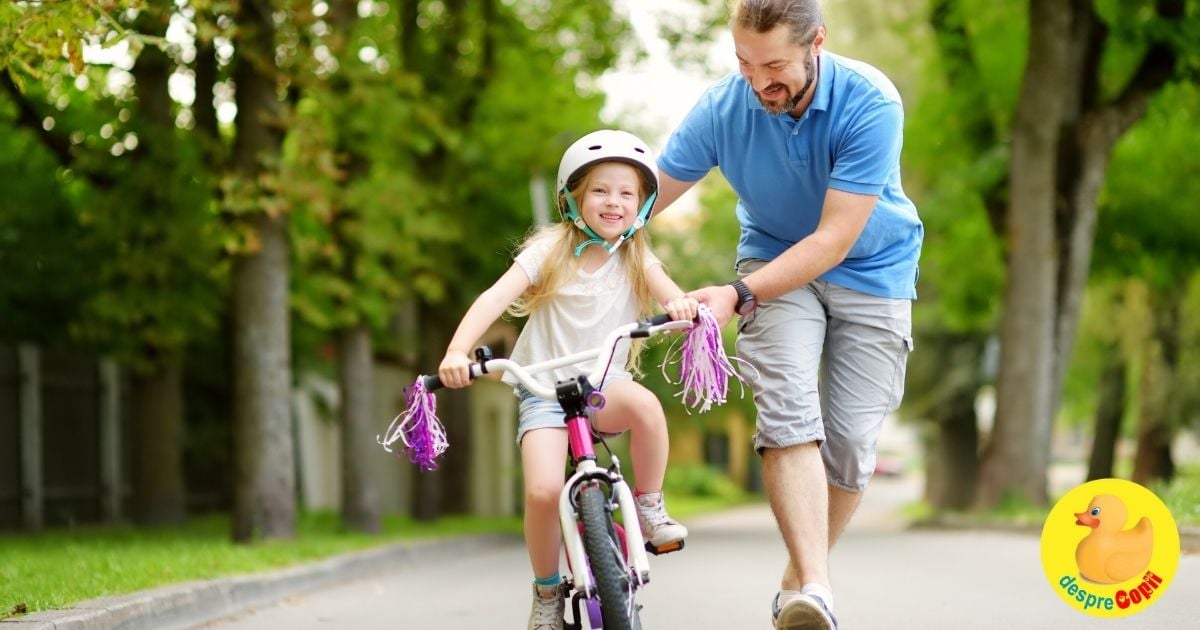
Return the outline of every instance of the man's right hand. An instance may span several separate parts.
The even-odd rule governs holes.
[[[458,351],[448,351],[439,367],[438,376],[444,386],[450,388],[460,388],[468,386],[471,382],[469,369],[472,362],[470,358],[466,353]]]
[[[688,297],[694,298],[699,302],[707,305],[711,308],[719,326],[723,328],[732,318],[738,297],[736,289],[729,285],[717,285],[702,288],[688,293]]]

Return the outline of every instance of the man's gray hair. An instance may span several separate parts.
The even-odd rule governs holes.
[[[824,24],[818,0],[730,0],[731,26],[753,30],[757,33],[766,33],[781,25],[788,27],[790,32],[790,41],[797,46],[807,46],[815,39],[817,28]]]

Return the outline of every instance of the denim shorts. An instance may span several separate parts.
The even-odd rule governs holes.
[[[549,428],[566,428],[565,421],[565,414],[557,400],[545,400],[531,393],[523,387],[518,386],[513,392],[519,399],[518,415],[519,419],[516,441],[519,446],[526,432],[534,429]],[[587,416],[595,434],[595,412],[587,410]],[[605,438],[619,434],[604,434]],[[614,379],[610,378],[609,383]]]
[[[898,407],[903,394],[907,357],[912,348],[911,300],[876,297],[818,280],[779,297],[761,302],[755,312],[739,321],[737,355],[752,364],[755,370],[746,370],[754,394],[757,412],[754,446],[760,454],[764,448],[780,448],[819,441],[829,483],[855,492],[864,489],[875,468],[875,448],[885,417]],[[745,260],[739,266],[739,274],[745,276],[767,263],[761,260]]]

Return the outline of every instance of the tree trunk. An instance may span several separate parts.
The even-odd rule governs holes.
[[[133,515],[136,522],[151,525],[182,523],[186,515],[186,492],[183,467],[184,428],[184,401],[182,367],[178,358],[170,357],[179,350],[158,348],[142,334],[138,354],[148,357],[152,364],[145,373],[135,371],[132,380],[131,403],[133,418]],[[161,175],[137,187],[136,199],[130,200],[156,213],[173,213],[175,200],[168,186],[165,191],[160,182],[176,177],[175,159],[177,147],[172,103],[167,84],[174,65],[166,53],[149,45],[139,53],[132,71],[140,123],[140,149],[132,155],[140,169],[152,169]],[[166,33],[169,11],[143,11],[136,25],[140,32],[160,36]],[[127,244],[142,250],[152,250],[162,244],[158,234],[131,228]],[[167,293],[171,287],[157,284],[132,288]]]
[[[1148,425],[1143,431],[1139,432],[1132,479],[1136,483],[1147,486],[1156,481],[1163,481],[1168,482],[1174,478],[1175,466],[1171,452],[1171,432],[1166,425],[1161,423]]]
[[[925,499],[936,512],[967,509],[972,503],[979,470],[979,439],[976,414],[974,406],[976,389],[972,388],[962,388],[943,406],[932,424],[935,428],[932,436],[927,459]]]
[[[186,515],[186,493],[184,480],[182,451],[184,436],[184,403],[181,368],[178,363],[171,362],[148,374],[134,374],[131,394],[132,420],[134,429],[133,504],[134,519],[140,524],[153,525],[175,524],[182,522]]]
[[[1063,36],[1071,25],[1071,7],[1057,0],[1033,0],[1030,7],[1030,50],[1014,122],[1012,145],[1010,202],[1007,225],[1007,282],[1001,328],[1001,362],[997,388],[998,407],[995,426],[983,459],[976,504],[978,508],[989,509],[1012,495],[1042,506],[1047,500],[1046,473],[1049,457],[1053,368],[1055,283],[1058,268],[1055,247],[1055,167],[1059,128],[1070,61],[1067,41]]]
[[[234,302],[234,424],[235,473],[233,539],[244,543],[260,536],[268,538],[291,538],[295,533],[296,491],[293,436],[290,409],[291,376],[288,297],[289,255],[286,218],[258,212],[243,220],[257,240],[258,250],[238,255],[233,268]],[[274,58],[274,25],[269,2],[243,0],[238,21],[240,36],[238,43],[239,57],[234,75],[238,113],[233,160],[237,174],[246,182],[257,182],[264,163],[274,163],[280,151],[279,108],[275,77],[270,69]]]
[[[366,323],[344,332],[339,342],[339,365],[341,400],[342,440],[342,520],[349,530],[376,534],[380,530],[380,516],[378,492],[368,464],[376,453],[374,424],[372,420],[372,371],[371,332]]]
[[[415,478],[414,517],[420,520],[430,520],[447,513],[461,513],[467,511],[469,494],[470,439],[469,422],[470,407],[467,390],[446,390],[437,392],[439,417],[446,429],[450,447],[442,457],[437,471],[418,473]],[[436,367],[440,362],[459,319],[439,307],[423,304],[419,308],[420,331],[422,342],[422,358],[419,365]]]
[[[1141,397],[1137,442],[1132,480],[1145,486],[1155,481],[1169,481],[1174,478],[1175,468],[1171,453],[1171,445],[1176,431],[1172,416],[1172,398],[1176,395],[1174,390],[1179,359],[1179,330],[1180,312],[1183,306],[1180,296],[1159,291],[1152,294],[1150,314],[1153,319],[1152,337],[1144,352],[1141,380]]]
[[[1096,411],[1093,442],[1091,450],[1087,477],[1088,481],[1113,477],[1116,444],[1120,434],[1120,428],[1125,406],[1126,397],[1125,393],[1126,363],[1115,346],[1108,355],[1114,358],[1105,365],[1100,381],[1099,402]]]

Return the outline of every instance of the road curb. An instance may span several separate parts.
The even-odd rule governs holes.
[[[967,518],[958,518],[947,516],[932,520],[922,521],[911,524],[909,528],[915,530],[964,530],[997,531],[1040,536],[1042,531],[1042,524],[1018,523],[994,523],[984,522]],[[1180,551],[1185,554],[1200,554],[1200,526],[1185,525],[1178,526],[1180,538]]]
[[[396,564],[451,552],[464,553],[512,542],[517,538],[511,534],[493,534],[388,545],[384,547],[354,552],[315,562],[261,573],[181,583],[120,596],[104,597],[81,602],[69,609],[41,611],[20,617],[0,620],[0,630],[166,630],[187,628],[239,613],[251,608],[277,602],[287,597],[312,591],[395,568]]]

